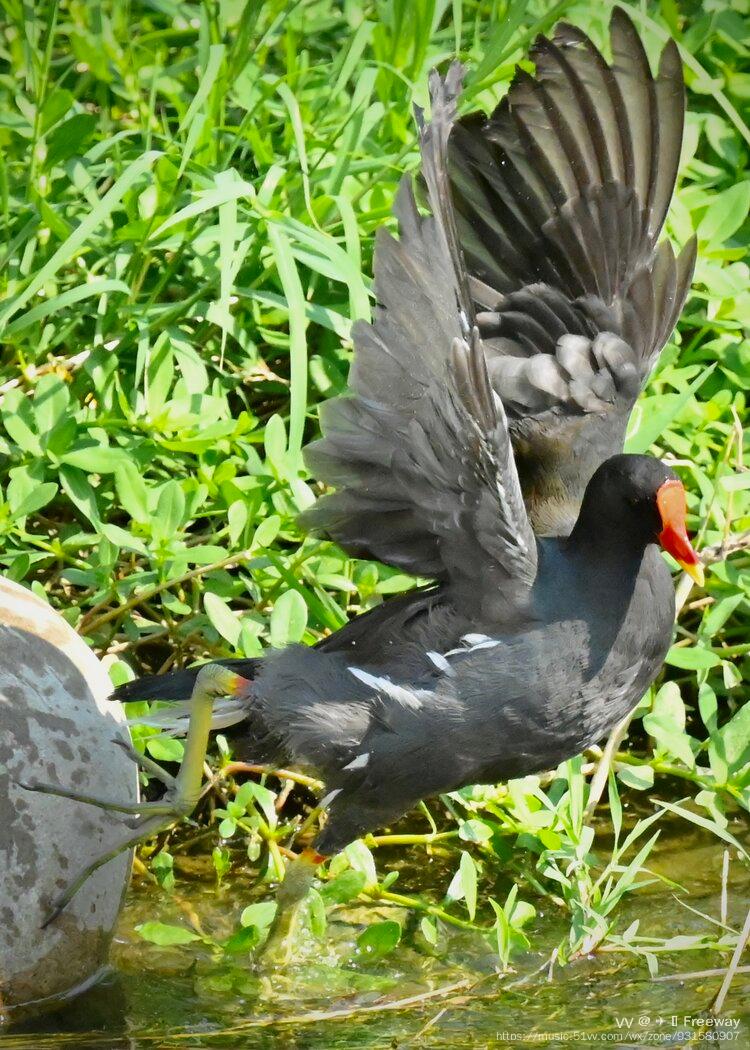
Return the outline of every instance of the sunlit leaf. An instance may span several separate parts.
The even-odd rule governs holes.
[[[184,927],[167,924],[156,921],[149,921],[135,926],[136,931],[142,939],[160,946],[174,946],[187,944],[201,939],[198,934]]]

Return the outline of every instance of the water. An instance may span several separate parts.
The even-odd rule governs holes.
[[[725,968],[729,956],[708,950],[661,954],[659,980],[652,980],[644,963],[627,954],[606,952],[553,971],[551,981],[542,966],[567,930],[561,916],[545,905],[531,929],[532,951],[514,960],[515,972],[497,976],[489,943],[474,934],[446,928],[436,951],[430,953],[416,934],[416,919],[408,920],[400,946],[386,958],[370,963],[356,953],[356,937],[365,922],[405,913],[374,905],[343,907],[332,916],[324,943],[303,934],[292,965],[274,970],[253,965],[250,955],[222,956],[201,942],[167,949],[143,943],[133,929],[139,922],[155,919],[175,923],[192,914],[212,937],[226,936],[236,928],[241,910],[250,901],[249,882],[236,878],[216,892],[204,858],[196,858],[178,880],[178,893],[171,897],[141,879],[131,888],[113,947],[111,974],[96,988],[58,1014],[0,1036],[0,1050],[44,1050],[51,1047],[168,1050],[199,1048],[260,1048],[483,1047],[681,1046],[685,1044],[683,1017],[700,1018],[718,991],[722,975],[671,979],[670,975]],[[681,884],[680,898],[696,911],[689,911],[663,883],[646,888],[621,904],[616,927],[620,932],[638,918],[641,933],[660,938],[721,932],[697,911],[716,919],[720,915],[722,845],[691,827],[677,823],[652,860],[651,868]],[[750,973],[736,975],[722,1016],[740,1025],[714,1033],[718,1044],[750,1049]],[[750,900],[750,872],[734,860],[728,884],[728,923],[740,929]],[[446,885],[445,872],[428,868],[414,850],[414,867],[404,866],[399,883],[403,890]]]

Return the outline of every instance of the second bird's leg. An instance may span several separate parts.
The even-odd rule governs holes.
[[[143,839],[168,826],[175,820],[188,817],[200,799],[203,779],[203,766],[211,727],[213,702],[215,698],[242,693],[249,684],[247,680],[220,665],[208,664],[199,671],[190,701],[190,713],[183,758],[177,776],[173,777],[150,759],[143,757],[129,745],[122,744],[129,755],[168,787],[164,795],[158,802],[145,802],[125,805],[47,784],[21,784],[28,789],[71,799],[108,811],[130,814],[135,819],[125,821],[126,832],[105,852],[81,869],[54,903],[51,912],[42,925],[47,925],[57,917],[88,878],[104,864]]]
[[[313,884],[316,869],[326,858],[311,848],[306,848],[287,866],[285,876],[277,892],[277,911],[267,940],[261,951],[262,956],[270,962],[280,965],[287,965],[292,957],[295,936],[299,927],[302,906]]]
[[[150,816],[160,813],[167,814],[174,814],[174,806],[165,794],[164,799],[153,803],[122,803],[51,784],[32,781],[17,783],[22,789],[64,798],[99,808],[106,811],[134,815],[141,815],[147,807]],[[169,792],[176,789],[176,778],[148,756],[138,751],[130,742],[118,737],[111,741],[122,749],[137,765],[166,786]]]

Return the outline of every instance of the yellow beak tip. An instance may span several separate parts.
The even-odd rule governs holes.
[[[697,585],[703,587],[705,580],[704,568],[701,562],[693,563],[687,563],[680,560],[680,564],[682,568],[693,580]]]

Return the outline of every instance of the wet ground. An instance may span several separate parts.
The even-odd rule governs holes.
[[[343,906],[329,916],[329,929],[323,942],[302,934],[292,965],[276,969],[253,964],[252,955],[219,953],[200,941],[167,949],[142,942],[134,926],[149,919],[183,924],[187,915],[215,939],[235,931],[240,912],[251,901],[247,881],[237,878],[216,889],[200,857],[178,876],[178,892],[171,896],[141,879],[131,889],[112,952],[113,970],[99,986],[65,1010],[19,1030],[0,1034],[0,1050],[45,1050],[52,1047],[169,1050],[197,1048],[252,1048],[485,1047],[683,1046],[689,1032],[706,1031],[707,1010],[720,985],[729,955],[706,949],[659,953],[659,975],[652,979],[644,962],[625,952],[605,952],[550,971],[546,961],[566,932],[564,917],[545,904],[529,932],[533,950],[514,959],[514,972],[496,974],[496,957],[482,936],[444,927],[437,948],[430,950],[409,919],[399,948],[381,960],[369,962],[356,951],[356,938],[366,923],[395,914],[384,907]],[[621,905],[615,926],[620,933],[638,918],[640,934],[658,938],[722,935],[715,922],[721,914],[723,845],[694,829],[677,824],[654,857],[650,867],[680,884],[678,892],[660,883],[640,891]],[[707,1044],[750,1049],[750,972],[737,973],[718,1028],[710,1029]],[[726,889],[727,922],[736,930],[742,927],[750,900],[750,871],[733,859]],[[413,850],[414,868],[403,867],[399,890],[422,889],[433,880],[422,855]],[[444,873],[435,870],[434,885],[445,887]]]

